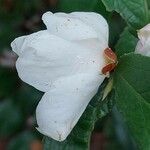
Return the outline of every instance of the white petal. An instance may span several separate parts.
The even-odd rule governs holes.
[[[23,44],[25,40],[26,36],[22,36],[17,38],[11,43],[12,50],[18,55],[20,55]]]
[[[81,46],[78,44],[69,42],[53,35],[52,35],[45,31],[41,32],[39,32],[26,38],[25,45],[16,63],[16,65],[18,72],[20,78],[27,83],[44,92],[48,91],[52,83],[60,77],[73,75],[76,73],[95,73],[99,74],[101,69],[104,65],[103,50],[108,46],[101,44],[99,47],[91,49],[87,47]],[[32,36],[32,41],[31,39]],[[92,46],[92,41],[91,44]]]
[[[108,47],[108,43],[104,42],[104,40],[100,40],[96,38],[89,38],[91,39],[77,40],[73,42],[76,43],[82,46],[83,47],[90,49],[93,51],[96,50],[103,49],[103,50]]]
[[[42,30],[44,31],[40,31],[29,35],[19,37],[14,40],[11,44],[12,49],[16,54],[20,56],[23,55],[24,55],[24,50],[26,54],[26,51],[30,51],[30,49],[25,50],[27,49],[25,48],[31,44],[29,43],[34,43],[37,38],[45,35],[45,36],[49,35],[49,31],[48,33],[47,30]]]
[[[83,22],[91,27],[96,31],[98,38],[99,39],[103,39],[104,41],[104,42],[108,43],[108,25],[105,19],[104,18],[104,17],[97,13],[91,12],[74,12],[70,14],[72,16],[82,20]]]
[[[138,31],[139,42],[137,44],[135,52],[146,56],[150,56],[150,24],[147,25]]]
[[[56,140],[61,141],[65,140],[81,116],[90,100],[96,93],[100,84],[101,84],[104,79],[104,76],[91,74],[75,74],[75,75],[67,77],[63,77],[59,79],[54,83],[49,91],[45,93],[42,99],[39,103],[37,108],[36,113],[37,122],[39,127],[37,129],[42,133]]]
[[[105,78],[99,74],[105,62],[103,56],[104,49],[108,47],[108,27],[104,18],[94,13],[81,13],[80,17],[78,13],[64,14],[66,13],[59,13],[53,14],[49,12],[43,15],[43,20],[47,26],[48,30],[38,32],[24,37],[18,38],[12,43],[12,48],[19,56],[16,65],[19,76],[22,80],[40,90],[46,92],[38,105],[36,113],[38,126],[38,130],[42,133],[59,141],[64,140],[68,135],[79,119],[91,99],[96,93],[99,86]],[[87,19],[91,19],[92,23]]]
[[[48,12],[44,14],[42,18],[44,23],[45,23],[49,32],[65,39],[70,40],[80,40],[90,38],[97,38],[97,34],[95,30],[87,24],[82,21],[79,19],[70,15],[71,14],[58,13],[52,14],[54,13]]]

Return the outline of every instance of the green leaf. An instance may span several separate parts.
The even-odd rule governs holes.
[[[125,54],[132,52],[136,51],[135,50],[136,44],[137,46],[138,39],[133,35],[129,32],[128,28],[125,28],[125,29],[121,35],[120,34],[120,39],[118,41],[115,47],[116,51],[115,51],[118,57],[119,57]]]
[[[150,8],[150,1],[148,0],[147,0],[148,6],[149,10]]]
[[[105,7],[101,1],[99,0],[91,0],[93,1],[89,0],[61,0],[60,2],[59,0],[57,11],[59,10],[60,11],[66,12],[81,11],[94,11],[99,13],[103,15],[103,16],[107,16],[108,12],[106,11]]]
[[[118,110],[120,111],[124,118],[124,120],[128,125],[129,129],[130,129],[132,134],[139,145],[140,150],[149,150],[150,148],[150,121],[149,117],[150,111],[150,81],[149,76],[150,78],[150,58],[137,54],[130,53],[132,54],[128,54],[121,57],[118,65],[116,70],[115,71],[114,75],[115,89],[116,94],[115,97]]]
[[[22,114],[21,114],[19,109],[9,100],[5,100],[5,101],[0,103],[0,137],[7,137],[14,134],[16,132],[21,128],[23,120],[22,119]]]
[[[147,1],[149,14],[149,23],[150,21],[150,1],[148,0]]]
[[[124,121],[121,114],[118,111],[116,107],[114,107],[112,113],[112,118],[111,118],[113,121],[113,125],[115,129],[116,133],[113,133],[117,135],[117,138],[119,142],[122,146],[123,149],[126,150],[138,150],[137,145],[135,141],[131,135],[130,133],[127,125]]]
[[[107,21],[109,26],[109,45],[113,50],[115,46],[117,41],[118,41],[120,35],[124,29],[126,25],[125,21],[116,13],[114,11],[109,17]],[[118,23],[119,21],[119,25]]]
[[[102,0],[102,1],[106,7],[107,10],[110,11],[115,11],[119,13],[127,23],[129,25],[136,29],[139,29],[148,23],[148,6],[146,0]]]
[[[59,150],[89,150],[89,145],[91,133],[93,131],[95,123],[97,120],[97,119],[101,118],[106,115],[111,107],[111,103],[106,106],[106,101],[109,101],[106,99],[102,102],[101,100],[103,96],[103,90],[106,85],[107,82],[104,82],[101,86],[98,93],[95,96],[91,101],[84,113],[75,127],[71,133],[66,140],[62,142],[58,142],[47,137],[44,137],[43,141],[44,143],[44,150],[48,150],[52,149]],[[109,100],[112,95],[110,93],[109,95]]]

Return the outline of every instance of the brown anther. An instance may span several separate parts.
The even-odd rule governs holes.
[[[110,49],[112,48],[106,48],[104,51],[104,56],[106,63],[106,65],[102,68],[101,72],[103,73],[101,74],[108,75],[109,75],[109,74],[113,69],[114,71],[115,66],[116,68],[117,62],[117,57],[115,53]]]

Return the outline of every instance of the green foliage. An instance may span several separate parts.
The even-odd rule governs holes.
[[[150,1],[148,0],[147,1],[148,8],[149,14],[149,22],[150,20]]]
[[[119,112],[116,107],[117,106],[115,106],[112,112],[112,114],[111,118],[113,122],[112,121],[113,126],[118,126],[115,128],[116,132],[114,132],[112,136],[115,138],[114,134],[115,136],[115,134],[119,135],[116,137],[118,138],[113,140],[119,140],[121,145],[122,145],[123,149],[132,150],[136,150],[138,149],[136,144],[128,129],[127,124],[126,125],[123,119],[123,117]]]
[[[105,5],[107,10],[109,11],[113,11],[113,10],[119,13],[127,23],[127,24],[136,29],[139,29],[148,23],[149,19],[148,21],[148,7],[146,1],[147,0],[137,0],[139,1],[135,0],[102,0]]]
[[[115,91],[115,98],[117,107],[123,116],[124,120],[127,124],[131,132],[139,146],[141,150],[146,150],[150,149],[150,123],[148,115],[150,112],[150,107],[149,103],[150,91],[149,93],[150,85],[149,79],[150,73],[149,67],[150,65],[150,58],[139,55],[129,53],[134,52],[138,40],[129,30],[129,28],[126,28],[121,35],[120,38],[115,47],[117,55],[120,57],[118,66],[113,75],[115,83],[114,85]],[[127,24],[135,30],[144,26],[148,21],[148,7],[146,1],[143,0],[136,2],[134,0],[130,1],[126,0],[116,0],[114,1],[102,0],[109,11],[115,10],[117,12],[126,20]]]
[[[118,15],[116,15],[118,14],[114,12],[110,14],[110,17],[109,15],[107,22],[108,20],[109,30],[109,48],[110,46],[113,50],[115,46],[117,41],[118,41],[118,40],[120,36],[120,35],[124,29],[124,28],[126,25],[126,24],[122,18]]]
[[[62,11],[63,10],[65,12],[82,11],[93,11],[102,13],[102,15],[107,16],[108,14],[108,13],[105,8],[103,4],[100,0],[91,0],[93,1],[89,0],[61,0],[60,2],[59,0],[58,6],[58,10]]]
[[[22,123],[22,114],[21,114],[19,109],[14,105],[12,101],[8,100],[6,101],[5,99],[5,101],[0,103],[0,137],[2,138],[12,135],[16,132],[17,132],[20,127],[21,129]]]
[[[145,57],[137,54],[128,54],[123,56],[120,59],[119,64],[114,74],[115,88],[116,93],[115,97],[118,110],[120,111],[123,116],[126,123],[127,123],[132,134],[135,138],[141,150],[149,150],[150,148],[150,121],[149,117],[150,109],[150,79],[149,81],[150,73],[150,59],[149,57]]]
[[[18,0],[0,0],[0,19],[2,20],[0,23],[0,51],[4,50],[2,49],[10,47],[10,44],[14,38],[15,38],[22,35],[21,30],[21,22],[25,21],[25,20],[24,16],[28,13],[33,14],[31,13],[35,14],[35,13],[42,3],[40,0],[31,0],[33,1],[26,0],[22,1]]]
[[[125,28],[125,29],[121,35],[120,34],[120,39],[118,41],[115,47],[116,51],[114,52],[116,52],[118,57],[122,56],[122,55],[132,52],[136,51],[135,50],[135,48],[137,44],[138,39],[133,35],[131,34],[128,28]]]
[[[148,7],[150,10],[150,1],[148,0],[147,1]]]
[[[14,96],[13,99],[16,105],[21,109],[22,113],[25,116],[23,117],[28,117],[32,114],[34,114],[36,107],[43,94],[43,93],[38,91],[32,87],[29,87],[29,85],[23,85]]]
[[[4,97],[7,96],[12,93],[15,89],[14,87],[16,87],[18,78],[17,75],[13,70],[4,68],[0,68],[0,97]]]

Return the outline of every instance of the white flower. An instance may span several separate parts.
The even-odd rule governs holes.
[[[105,64],[103,54],[104,49],[108,47],[108,26],[106,20],[101,15],[91,12],[74,12],[69,14],[61,13],[54,13],[48,12],[44,14],[42,18],[47,28],[47,30],[37,32],[30,35],[20,37],[15,39],[11,44],[13,51],[17,53],[19,57],[16,63],[16,67],[20,78],[25,82],[33,86],[39,90],[45,92],[44,96],[39,103],[36,110],[36,116],[38,127],[38,131],[56,140],[61,141],[65,140],[81,116],[92,97],[96,94],[99,86],[104,80],[105,76],[101,75],[100,72],[102,68]]]
[[[150,24],[147,25],[138,31],[139,42],[138,43],[136,47],[136,48],[135,52],[146,56],[150,56]]]

